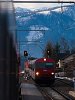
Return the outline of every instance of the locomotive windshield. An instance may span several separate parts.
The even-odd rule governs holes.
[[[46,62],[40,62],[35,64],[36,68],[50,68],[54,67],[54,63]]]

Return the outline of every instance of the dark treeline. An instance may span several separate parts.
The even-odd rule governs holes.
[[[67,56],[71,54],[75,53],[75,45],[74,41],[72,45],[68,43],[68,42],[63,36],[58,43],[57,41],[56,45],[55,43],[54,45],[51,41],[48,41],[45,47],[43,54],[44,57],[49,57],[53,58],[57,61],[60,59],[62,59]]]

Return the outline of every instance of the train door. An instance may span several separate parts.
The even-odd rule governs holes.
[[[35,62],[32,66],[32,78],[35,79]]]

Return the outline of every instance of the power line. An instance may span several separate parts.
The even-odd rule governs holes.
[[[22,30],[17,29],[16,31],[47,31],[45,30],[41,29],[43,30],[40,29],[36,30],[37,29],[32,30],[28,29],[29,30],[21,29]]]
[[[67,1],[69,0],[63,1],[64,0],[61,1],[57,0],[59,1],[54,0],[56,1],[51,0],[49,1],[25,1],[19,0],[21,1],[16,0],[14,1],[0,1],[1,2],[7,2],[20,3],[75,3],[75,1]]]

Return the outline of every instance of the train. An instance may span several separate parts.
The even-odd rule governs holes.
[[[17,58],[17,51],[16,44],[17,46],[16,27],[14,12],[14,8],[13,5],[12,0],[8,1],[10,0],[0,0],[0,100],[19,100],[19,75],[18,76],[19,68],[19,62],[17,60],[18,56]]]
[[[28,69],[29,67],[29,74],[31,78],[37,82],[41,81],[39,82],[45,82],[54,83],[55,79],[55,60],[51,58],[38,58],[38,59],[27,61],[29,62],[28,67],[29,65]]]

